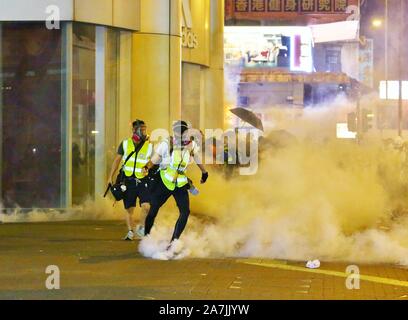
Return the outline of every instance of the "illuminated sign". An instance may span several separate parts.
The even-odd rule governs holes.
[[[193,22],[190,5],[190,0],[183,0],[182,3],[183,18],[182,21],[182,46],[188,48],[192,49],[197,48],[198,44],[198,42],[197,35],[192,31],[193,27]]]
[[[226,64],[250,68],[284,68],[293,71],[313,72],[312,39],[312,33],[310,27],[225,27],[224,33],[225,37],[225,43],[224,47]]]
[[[399,81],[388,81],[388,89],[386,86],[386,81],[381,81],[380,84],[380,99],[397,100],[399,99],[399,95],[400,91]],[[408,100],[408,81],[402,81],[402,99],[404,100]]]
[[[268,20],[284,22],[292,21],[303,25],[327,23],[349,20],[350,18],[354,19],[359,15],[358,10],[359,0],[225,0],[225,17],[226,21],[231,20]]]
[[[336,128],[336,137],[339,139],[356,139],[357,134],[358,133],[349,131],[347,123],[337,123]]]

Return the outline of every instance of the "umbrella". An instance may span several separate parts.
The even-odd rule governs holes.
[[[231,112],[237,116],[242,120],[247,123],[262,131],[264,131],[263,125],[261,119],[260,119],[251,111],[247,109],[243,108],[237,108],[233,109],[230,109]]]

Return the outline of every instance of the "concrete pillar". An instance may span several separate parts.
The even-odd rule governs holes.
[[[201,128],[209,128],[213,129],[220,128],[224,128],[224,44],[224,0],[211,0],[210,3],[211,10],[210,21],[210,67],[205,69],[204,74],[205,102],[205,108],[201,117]]]
[[[140,0],[140,7],[141,11],[140,32],[133,33],[132,72],[132,119],[138,118],[147,121],[148,131],[158,128],[170,129],[172,121],[180,117],[181,111],[181,16],[181,0]]]

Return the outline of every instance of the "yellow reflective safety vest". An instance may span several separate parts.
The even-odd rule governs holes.
[[[187,148],[182,149],[180,148],[174,148],[174,149],[171,155],[171,159],[170,163],[166,169],[160,171],[161,178],[164,184],[169,190],[173,191],[176,187],[180,188],[188,184],[188,179],[186,175],[186,171],[189,164],[191,155],[191,151]]]
[[[124,173],[128,177],[132,176],[134,171],[136,178],[141,179],[145,177],[142,172],[143,167],[150,161],[153,149],[152,145],[149,141],[145,141],[143,145],[137,155],[137,160],[135,153],[130,157],[123,168]],[[132,139],[128,139],[123,141],[123,146],[124,154],[122,158],[122,165],[123,165],[128,156],[135,150],[135,146]]]

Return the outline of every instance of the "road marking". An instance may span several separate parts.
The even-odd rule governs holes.
[[[231,285],[229,288],[230,289],[241,289],[241,287]]]
[[[239,259],[235,262],[258,266],[279,269],[291,271],[295,271],[311,273],[320,274],[339,277],[343,278],[347,278],[351,275],[344,272],[335,271],[331,270],[317,269],[310,269],[302,267],[288,265],[284,263],[273,261],[268,262],[257,259]],[[372,276],[364,275],[360,274],[360,280],[363,280],[371,282],[379,283],[387,285],[391,285],[404,287],[408,287],[408,281],[402,281],[394,279]]]
[[[144,299],[149,300],[157,300],[153,297],[145,296],[140,296],[138,297]]]

